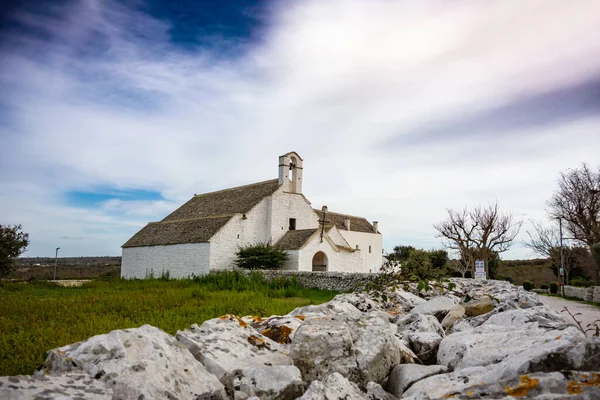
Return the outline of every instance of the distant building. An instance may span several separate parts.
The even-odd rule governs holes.
[[[378,272],[382,264],[382,237],[376,221],[371,224],[365,218],[315,209],[302,193],[302,182],[303,161],[297,153],[291,152],[279,157],[279,178],[271,180],[195,196],[161,221],[149,223],[123,245],[121,275],[126,278],[143,278],[152,272],[156,275],[168,270],[171,277],[182,277],[205,274],[213,270],[223,270],[232,268],[238,246],[257,243],[273,243],[286,250],[290,257],[284,268],[288,270],[309,271]]]

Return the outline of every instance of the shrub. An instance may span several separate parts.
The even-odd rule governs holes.
[[[288,254],[283,250],[268,243],[256,243],[256,244],[238,248],[236,255],[235,266],[246,269],[280,269],[289,258]]]
[[[547,289],[545,290],[549,289],[549,286],[545,284],[543,284],[539,287],[542,289]]]
[[[592,286],[592,284],[593,284],[589,278],[585,277],[576,277],[578,278],[571,279],[569,283],[570,285],[578,287],[585,287]]]
[[[530,281],[524,281],[523,284],[522,283],[524,289],[528,291],[530,291],[536,286]]]
[[[558,292],[558,284],[554,283],[550,283],[549,287],[550,291],[550,293],[555,294],[559,293]]]

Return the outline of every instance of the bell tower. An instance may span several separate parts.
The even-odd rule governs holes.
[[[284,191],[294,193],[302,193],[302,182],[303,160],[296,152],[289,152],[279,157],[279,172],[278,176],[279,180],[279,184],[284,186]]]

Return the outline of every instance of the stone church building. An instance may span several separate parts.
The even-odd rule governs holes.
[[[125,278],[143,278],[152,273],[158,275],[168,270],[171,277],[184,277],[205,274],[213,270],[232,269],[237,247],[257,243],[272,243],[287,251],[289,258],[283,269],[303,271],[377,272],[382,264],[382,237],[375,220],[372,224],[364,218],[332,212],[325,207],[314,209],[302,192],[303,159],[296,153],[291,152],[279,157],[279,170],[278,179],[197,195],[159,222],[150,222],[123,245],[121,275]]]

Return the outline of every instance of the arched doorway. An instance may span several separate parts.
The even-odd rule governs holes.
[[[312,263],[312,271],[318,271],[323,272],[327,271],[328,261],[327,256],[324,252],[320,251],[313,256]]]

